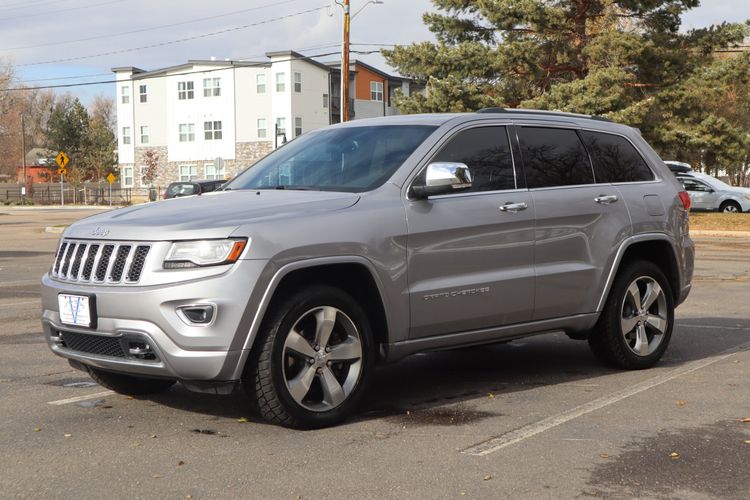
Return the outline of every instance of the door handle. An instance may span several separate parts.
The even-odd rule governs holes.
[[[527,209],[528,207],[527,203],[523,202],[518,203],[507,203],[499,207],[500,212],[508,212],[515,213]]]
[[[618,201],[618,197],[615,195],[600,195],[594,199],[595,202],[601,204],[607,205],[615,202]]]

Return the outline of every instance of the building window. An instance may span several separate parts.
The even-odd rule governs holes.
[[[260,74],[256,75],[256,91],[258,94],[262,94],[266,92],[266,75],[264,74]]]
[[[323,108],[328,108],[329,106],[329,94],[323,94]]]
[[[139,174],[140,184],[143,188],[144,187],[148,186],[148,183],[146,179],[146,173],[147,167],[145,166],[139,166]]]
[[[219,164],[218,166],[214,163],[207,164],[205,167],[205,179],[212,180],[223,180],[225,177],[225,170],[223,162],[218,162]]]
[[[194,124],[190,123],[191,124],[179,124],[179,142],[195,142]]]
[[[371,101],[378,101],[383,102],[383,82],[370,81]]]
[[[122,132],[122,140],[123,144],[130,144],[131,142],[131,131],[130,127],[123,127]]]
[[[220,78],[203,78],[204,97],[221,96]]]
[[[179,168],[180,181],[185,182],[191,181],[197,179],[197,165],[180,165]]]
[[[266,138],[267,136],[267,122],[265,118],[261,118],[257,120],[257,134],[258,138]]]
[[[128,104],[130,101],[130,90],[129,86],[122,86],[121,89],[121,100],[122,104]]]
[[[286,132],[285,127],[286,121],[285,123],[285,118],[277,118],[276,121],[276,131],[277,135],[285,134]]]
[[[140,140],[141,144],[148,144],[149,142],[149,127],[147,126],[140,126]]]
[[[276,73],[276,91],[279,92],[285,92],[285,73]]]
[[[301,136],[303,132],[302,125],[302,118],[300,117],[295,117],[295,137]]]
[[[294,92],[299,93],[303,92],[302,91],[302,74],[298,72],[294,72]]]
[[[184,82],[178,82],[178,100],[194,99],[194,85],[192,81],[186,81]]]
[[[122,168],[121,176],[122,180],[122,187],[133,187],[134,183],[134,177],[133,179],[134,171],[134,167],[130,166],[127,166]]]
[[[147,101],[147,85],[140,85],[139,88],[140,103],[146,103]]]
[[[205,140],[218,140],[222,139],[222,121],[204,121],[204,136]]]

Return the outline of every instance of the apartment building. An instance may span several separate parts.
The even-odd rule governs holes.
[[[149,184],[145,177],[148,156],[157,158],[156,174],[152,185],[162,187],[176,180],[212,179],[229,179],[267,154],[280,144],[311,130],[339,121],[340,67],[317,62],[292,51],[266,53],[268,60],[260,62],[190,60],[185,64],[149,71],[133,67],[113,68],[117,82],[117,118],[120,183],[123,187],[147,189]],[[399,88],[407,94],[424,89],[407,80],[393,76],[354,60],[349,70],[352,80],[350,101],[353,119],[396,114],[397,110],[391,105],[392,89]]]

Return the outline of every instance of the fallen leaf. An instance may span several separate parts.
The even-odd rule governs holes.
[[[141,446],[141,444],[137,442],[131,445],[131,447],[135,448]]]
[[[135,398],[132,396],[127,396],[127,399],[132,400]]]
[[[178,460],[177,466],[181,466],[185,464],[185,462],[181,460],[179,462]]]
[[[465,496],[467,494],[463,491],[461,491],[460,494],[461,496]]]
[[[163,477],[160,475],[154,475],[151,477],[157,479]]]
[[[488,399],[495,399],[495,395],[492,393],[488,393]]]
[[[64,433],[64,437],[67,438],[71,437],[73,435],[69,433]]]
[[[606,454],[600,454],[600,457],[603,458],[609,458],[609,455],[605,453]]]
[[[680,454],[676,452],[672,452],[670,455],[670,457],[671,459],[676,460],[680,458]]]
[[[158,436],[154,434],[154,435],[149,436],[153,439],[158,437]]]
[[[412,415],[411,414],[410,410],[406,410],[406,415],[408,416]]]
[[[750,445],[750,440],[746,440],[744,441],[745,443],[746,444]]]
[[[687,404],[687,401],[683,400],[677,400],[676,403],[676,405],[681,407]]]
[[[746,417],[748,418],[744,418],[740,420],[740,422],[745,423],[750,423],[750,417]]]
[[[484,481],[487,481],[492,479],[492,476],[491,475],[487,475],[484,477]]]
[[[34,432],[40,432],[41,430],[42,429],[38,427],[34,429]]]
[[[248,423],[249,421],[248,419],[244,417],[241,417],[237,419],[238,424],[239,423]]]

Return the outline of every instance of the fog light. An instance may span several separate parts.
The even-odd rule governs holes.
[[[215,314],[215,305],[211,304],[191,304],[193,305],[182,306],[177,308],[177,313],[180,318],[189,325],[208,325],[214,320]]]

